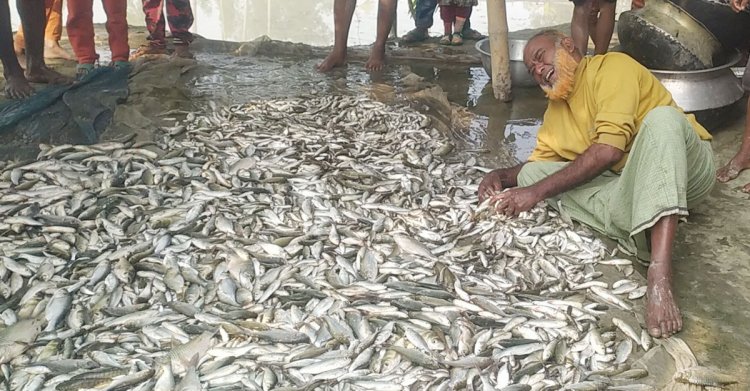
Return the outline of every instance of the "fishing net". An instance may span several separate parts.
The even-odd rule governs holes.
[[[75,84],[60,86],[51,86],[39,91],[29,99],[8,102],[0,106],[0,155],[17,158],[34,156],[38,150],[38,143],[60,144],[65,143],[88,144],[96,142],[99,136],[111,122],[117,103],[125,100],[128,95],[128,79],[129,69],[116,69],[109,67],[102,67],[96,69]]]

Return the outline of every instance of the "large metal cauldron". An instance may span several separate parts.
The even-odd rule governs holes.
[[[622,12],[617,23],[617,32],[619,41],[623,51],[627,53],[649,69],[663,69],[684,71],[705,69],[724,64],[726,59],[721,57],[722,48],[720,43],[707,29],[681,8],[666,0],[646,0],[646,6],[641,9]]]
[[[510,70],[512,87],[529,87],[538,85],[528,72],[523,62],[523,50],[528,39],[518,39],[510,38],[509,44]],[[483,66],[488,75],[492,75],[491,69],[490,48],[489,38],[485,38],[475,43],[475,49],[479,52]]]
[[[675,102],[687,112],[698,112],[724,108],[741,99],[744,93],[740,81],[730,68],[740,62],[742,55],[738,52],[734,52],[729,61],[721,65],[703,70],[687,71],[650,70],[664,85],[670,92]]]

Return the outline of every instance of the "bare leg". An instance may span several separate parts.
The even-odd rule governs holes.
[[[455,22],[455,26],[454,31],[457,32],[462,32],[464,27],[465,21],[466,23],[466,18],[458,17],[457,15]]]
[[[34,90],[27,81],[24,76],[23,71],[17,59],[13,45],[13,37],[9,5],[7,0],[0,0],[0,59],[3,65],[4,75],[6,80],[5,87],[5,94],[10,98],[15,99],[19,99],[27,97],[33,94]]]
[[[338,66],[343,66],[346,62],[346,58],[348,35],[354,11],[356,7],[356,0],[335,0],[334,5],[334,13],[335,35],[334,47],[327,57],[317,67],[318,71],[322,72],[326,72]]]
[[[588,48],[589,36],[589,21],[593,0],[586,0],[583,4],[574,6],[574,9],[571,24],[571,33],[574,44],[579,53],[585,56]]]
[[[682,317],[674,298],[672,287],[672,255],[673,243],[676,232],[678,220],[678,215],[669,215],[661,218],[652,228],[651,237],[652,248],[651,261],[648,271],[647,305],[646,322],[648,333],[655,338],[668,337],[680,331],[682,327]]]
[[[718,170],[717,175],[717,179],[721,182],[726,182],[735,178],[739,175],[740,172],[750,167],[750,116],[745,124],[745,131],[740,149],[727,165]],[[747,113],[750,113],[750,99],[748,99],[747,106]]]
[[[607,52],[610,43],[614,28],[615,18],[615,8],[616,4],[610,2],[599,0],[599,13],[593,30],[592,39],[594,42],[595,47],[594,54],[603,54]]]
[[[17,0],[17,7],[22,20],[26,43],[26,77],[28,81],[42,83],[62,83],[69,82],[70,79],[57,72],[50,69],[46,66],[44,59],[44,34],[46,19],[44,4],[44,0]]]
[[[51,59],[62,59],[75,61],[76,57],[71,53],[60,46],[59,42],[62,36],[62,0],[45,0],[46,16],[44,57]]]
[[[365,65],[365,68],[370,71],[379,71],[383,69],[385,65],[385,47],[389,32],[390,32],[394,14],[396,10],[397,0],[379,0],[377,27],[377,35],[376,40],[371,51],[370,57]]]

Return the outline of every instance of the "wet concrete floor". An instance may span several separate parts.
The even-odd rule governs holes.
[[[316,94],[366,94],[381,100],[395,102],[407,98],[420,98],[417,107],[452,125],[449,131],[462,153],[477,156],[487,166],[509,165],[524,160],[534,146],[534,132],[540,121],[546,102],[540,91],[534,88],[514,90],[514,101],[502,104],[494,100],[487,75],[476,61],[449,65],[426,61],[393,62],[380,74],[370,75],[361,68],[368,49],[353,49],[350,65],[325,75],[317,73],[313,68],[325,53],[324,49],[273,43],[245,45],[240,52],[253,55],[235,55],[241,45],[198,40],[195,45],[197,61],[157,59],[145,64],[138,62],[130,76],[130,95],[127,102],[118,107],[113,124],[101,139],[114,139],[135,131],[143,141],[155,137],[155,126],[168,126],[180,119],[179,110],[196,110],[208,104],[233,104],[261,98]],[[750,382],[750,290],[746,282],[750,277],[750,197],[737,189],[750,181],[750,170],[728,184],[718,184],[704,204],[692,211],[689,221],[679,227],[675,256],[675,280],[676,294],[685,318],[685,330],[679,334],[692,348],[700,363],[719,368],[743,380],[736,390],[748,389]],[[729,160],[739,146],[746,119],[743,99],[721,127],[706,123],[716,137],[713,145],[717,167]],[[130,44],[135,47],[146,38],[143,30],[134,29]],[[52,63],[61,72],[73,74],[74,63]],[[100,49],[106,48],[103,29],[99,25],[97,33]]]

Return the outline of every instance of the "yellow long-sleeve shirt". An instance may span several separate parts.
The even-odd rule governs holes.
[[[607,54],[583,58],[576,69],[574,88],[567,100],[550,100],[537,136],[537,144],[528,161],[572,161],[594,143],[611,145],[625,152],[625,156],[611,169],[619,173],[625,165],[633,141],[647,113],[654,108],[661,106],[671,106],[679,109],[668,90],[644,67],[625,53],[611,52]],[[712,138],[709,132],[697,122],[693,114],[686,114],[688,119],[698,136],[705,141]]]

